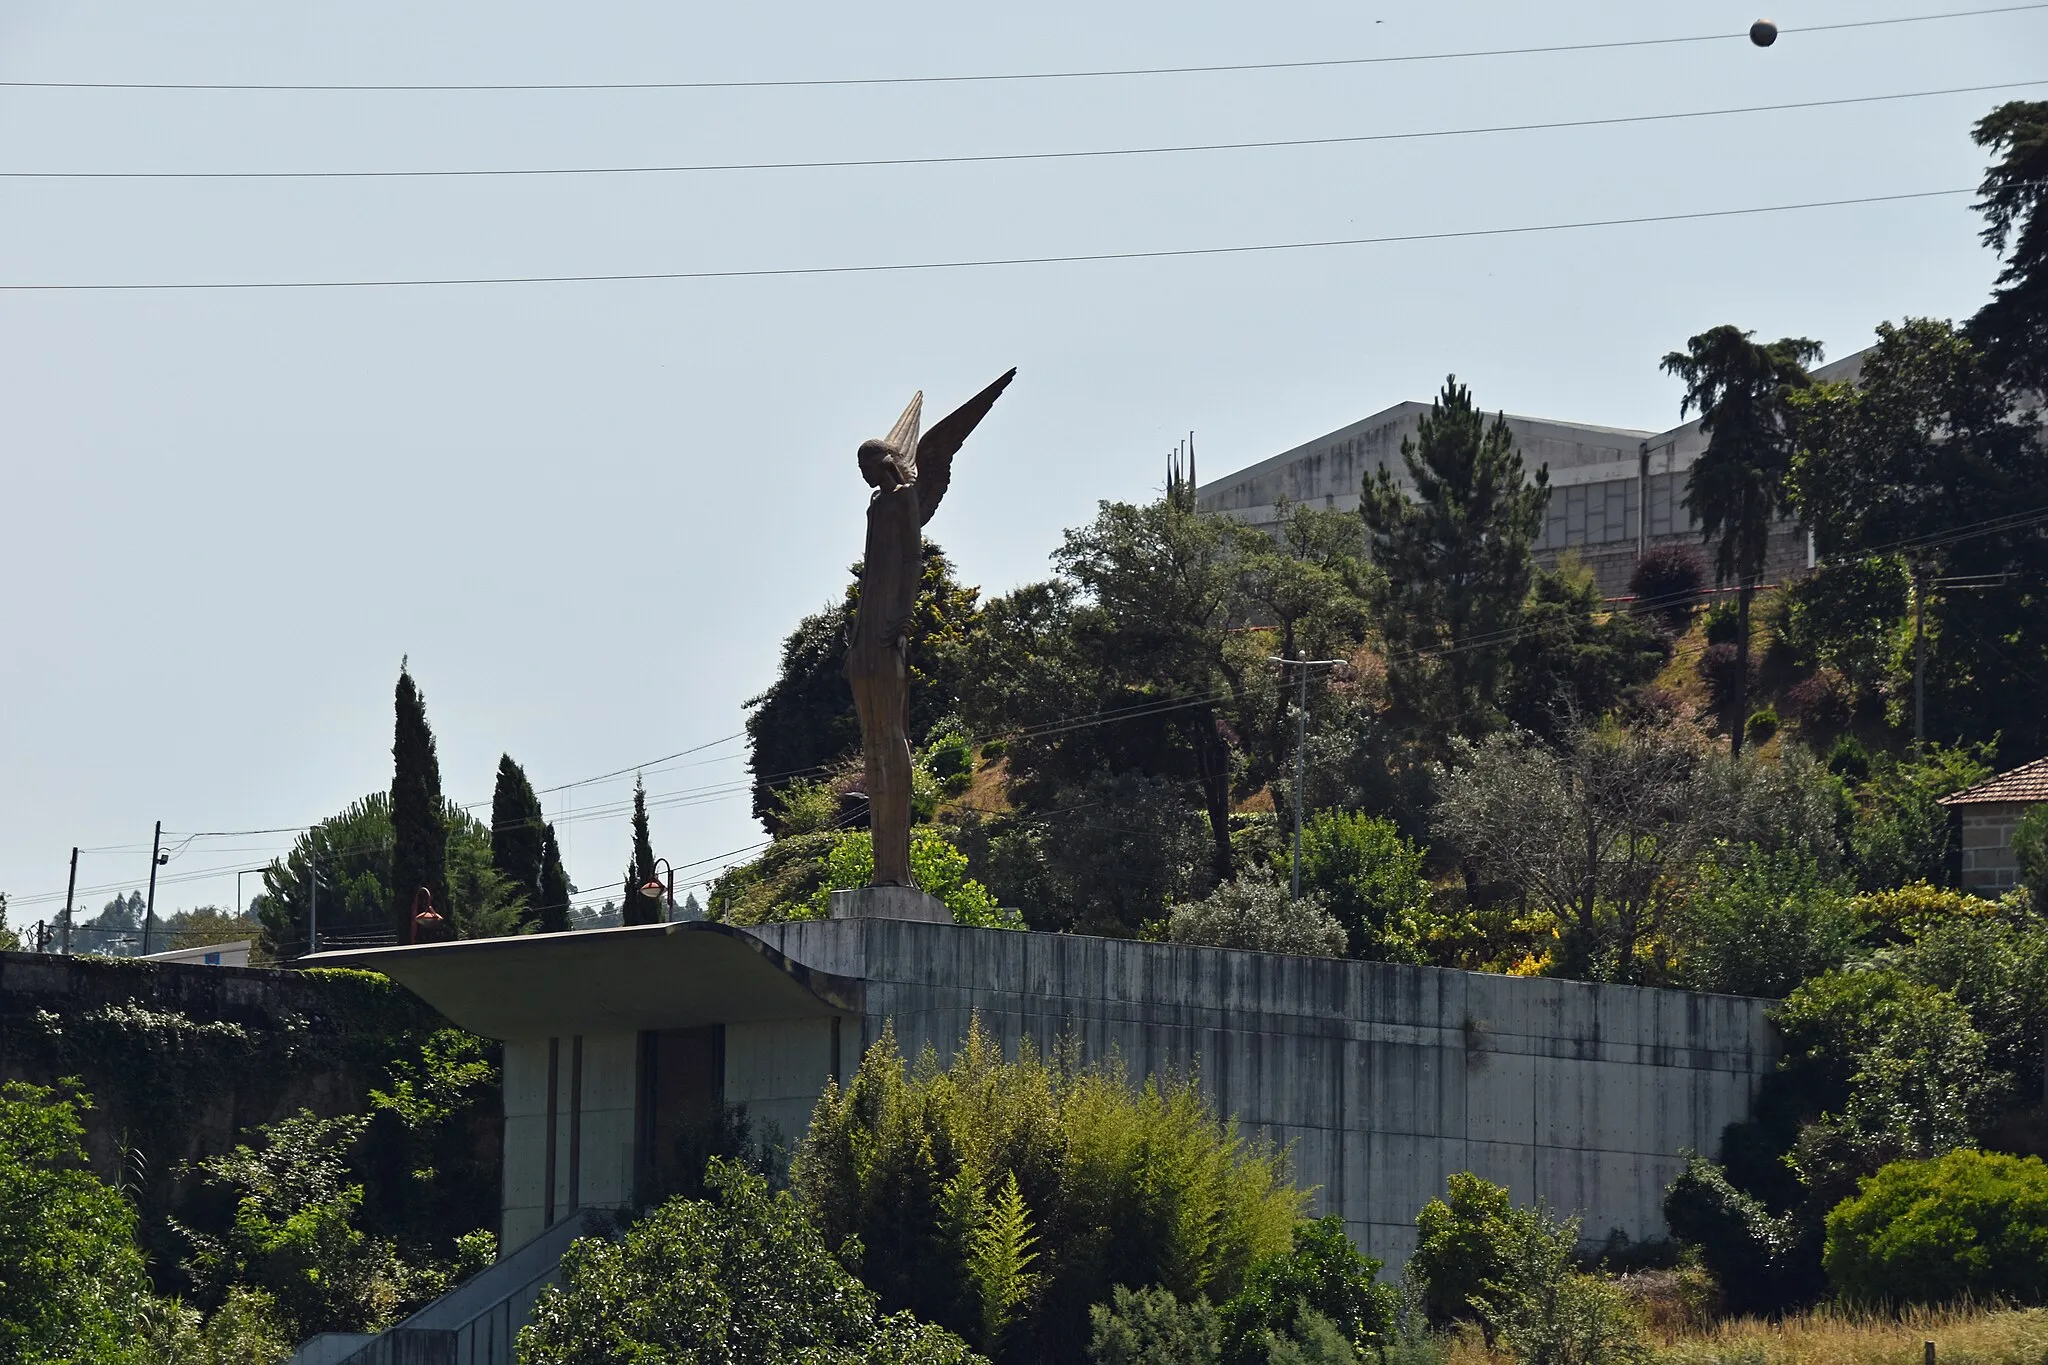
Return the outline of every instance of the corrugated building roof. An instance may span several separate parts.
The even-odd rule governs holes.
[[[1943,805],[2048,802],[2048,756],[1992,777],[1943,799]]]

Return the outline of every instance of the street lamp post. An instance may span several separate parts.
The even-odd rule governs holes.
[[[638,889],[640,894],[652,900],[665,902],[664,922],[672,919],[675,909],[674,882],[674,869],[665,858],[656,858],[654,865],[655,875]],[[667,872],[665,885],[660,874],[665,867]]]
[[[1268,661],[1296,669],[1299,689],[1297,710],[1298,724],[1293,801],[1294,807],[1291,896],[1298,900],[1301,894],[1301,835],[1303,819],[1303,791],[1305,784],[1306,717],[1308,670],[1313,667],[1330,667],[1341,671],[1349,666],[1349,661],[1342,659],[1290,659],[1283,656],[1268,656]]]

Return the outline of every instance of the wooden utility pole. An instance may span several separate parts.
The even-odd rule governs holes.
[[[155,824],[150,864],[148,891],[141,956],[147,957],[150,953],[153,928],[153,907],[161,849],[161,820]]]
[[[68,956],[72,950],[72,937],[75,890],[79,851],[75,845],[71,851],[70,868],[60,939],[60,952]]]

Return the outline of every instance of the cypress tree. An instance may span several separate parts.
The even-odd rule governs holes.
[[[544,862],[545,823],[541,806],[522,768],[507,755],[503,755],[498,769],[492,805],[491,842],[493,865],[525,899],[524,923],[535,922],[543,903],[541,881]]]
[[[539,893],[535,906],[538,932],[562,932],[569,929],[569,903],[570,889],[553,825],[549,823],[543,827],[542,858],[538,883]]]
[[[440,777],[434,739],[426,718],[422,697],[403,662],[395,694],[394,776],[391,791],[391,815],[393,827],[392,876],[392,921],[401,944],[411,940],[411,910],[415,890],[424,887],[430,892],[435,910],[446,921],[451,914],[446,877],[446,831]]]
[[[663,919],[663,904],[660,900],[641,894],[641,888],[656,878],[655,857],[652,851],[643,782],[636,776],[634,799],[632,856],[627,868],[622,905],[622,922],[628,925],[658,923]]]

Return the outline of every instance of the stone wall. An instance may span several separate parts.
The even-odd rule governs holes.
[[[1762,1000],[1172,945],[865,919],[764,926],[749,931],[805,966],[865,980],[863,1009],[834,1056],[822,1027],[774,1040],[782,1060],[761,1068],[745,1035],[727,1035],[727,1077],[773,1069],[777,1107],[795,1113],[794,1087],[813,1094],[891,1024],[906,1055],[930,1045],[948,1055],[975,1015],[1010,1048],[1027,1036],[1044,1048],[1071,1034],[1092,1057],[1118,1053],[1133,1074],[1193,1070],[1219,1110],[1292,1147],[1298,1176],[1371,1254],[1396,1263],[1412,1249],[1414,1215],[1452,1172],[1468,1169],[1584,1218],[1584,1234],[1597,1241],[1614,1228],[1637,1240],[1662,1233],[1661,1195],[1688,1150],[1716,1152],[1724,1125],[1743,1117],[1775,1054]]]
[[[2013,834],[2020,820],[2030,808],[2026,803],[1974,803],[1961,806],[1961,880],[1963,889],[1974,894],[1995,897],[2013,889],[2019,882],[2018,861],[2012,846]]]

